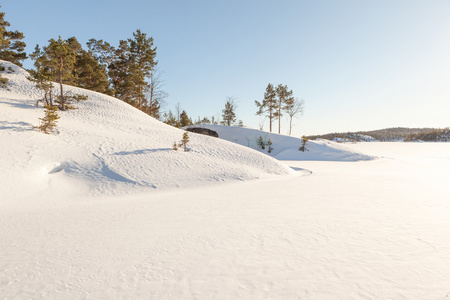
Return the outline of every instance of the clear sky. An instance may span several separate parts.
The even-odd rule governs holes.
[[[169,97],[164,110],[173,109],[177,102],[193,118],[220,114],[228,95],[235,97],[238,105],[237,115],[247,126],[258,128],[261,118],[255,115],[254,100],[261,100],[267,84],[286,84],[298,98],[305,100],[305,113],[296,122],[293,134],[297,136],[333,132],[368,130],[390,127],[450,127],[450,0],[353,0],[277,0],[171,0],[120,0],[3,0],[1,10],[6,13],[5,18],[16,29],[24,33],[28,53],[32,52],[36,44],[45,45],[50,38],[68,38],[74,36],[84,45],[90,38],[103,39],[116,46],[120,41],[131,37],[136,28],[153,37],[157,50],[157,58]],[[283,119],[281,133],[288,133],[287,119]],[[31,62],[26,62],[25,67],[32,67]],[[268,130],[267,119],[264,128]]]

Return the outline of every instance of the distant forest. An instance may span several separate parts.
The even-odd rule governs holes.
[[[450,141],[450,128],[441,129],[431,128],[405,128],[399,127],[397,128],[391,128],[369,131],[364,131],[341,133],[332,133],[321,135],[308,136],[309,139],[325,139],[344,142],[363,141],[401,141],[410,142],[417,141],[446,142]]]

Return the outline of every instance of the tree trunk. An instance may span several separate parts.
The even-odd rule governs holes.
[[[65,101],[63,92],[62,77],[63,59],[61,55],[60,57],[59,75],[60,93],[61,104],[61,108],[64,112],[65,108]]]
[[[278,110],[278,134],[280,134],[281,120],[281,102]]]
[[[269,127],[271,133],[272,131],[272,121],[273,117],[272,114],[272,110],[270,110],[269,113]]]
[[[50,89],[49,94],[50,106],[53,107],[52,93],[52,89]]]
[[[143,104],[142,97],[142,86],[143,85],[139,84],[139,89],[138,104],[139,109],[142,110],[143,105],[141,104]]]
[[[290,116],[289,131],[289,136],[291,136],[292,124],[292,116]]]

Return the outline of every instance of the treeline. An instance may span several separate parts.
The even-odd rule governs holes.
[[[5,13],[0,11],[0,59],[4,60],[9,61],[20,66],[22,66],[21,62],[27,57],[25,50],[26,45],[24,41],[24,34],[18,31],[7,30],[11,23],[5,20]],[[0,75],[0,87],[6,87],[8,79]],[[0,70],[4,72],[4,67],[0,65]]]
[[[85,48],[79,43],[76,37],[51,39],[41,48],[38,44],[29,56],[34,62],[35,70],[29,70],[37,84],[44,84],[48,82],[55,82],[60,84],[59,98],[63,97],[62,83],[110,95],[120,99],[157,118],[160,117],[160,103],[168,95],[162,91],[157,68],[156,53],[156,48],[153,44],[153,38],[148,36],[139,29],[134,32],[132,37],[125,40],[120,40],[117,48],[102,40],[90,39],[87,43]],[[26,59],[24,36],[22,32],[6,30],[11,24],[4,19],[5,13],[0,11],[0,59],[9,61],[22,67],[22,61]],[[52,98],[52,91],[47,90],[46,96]]]
[[[316,135],[308,136],[309,139],[318,139],[338,140],[340,139],[346,141],[364,141],[371,140],[367,138],[371,136],[374,140],[381,141],[405,141],[408,137],[434,131],[437,129],[427,128],[408,128],[398,127],[396,128],[390,128],[378,130],[368,131],[349,132],[343,133],[332,133],[321,135]]]
[[[293,91],[288,89],[287,85],[280,84],[275,87],[270,82],[265,91],[263,100],[260,102],[255,99],[255,104],[259,110],[255,113],[258,115],[263,116],[269,119],[269,131],[272,132],[272,123],[278,119],[278,133],[281,133],[281,119],[284,114],[287,114],[289,118],[289,135],[291,135],[293,125],[293,118],[299,114],[303,114],[304,106],[304,100],[299,100],[293,96]],[[263,124],[261,124],[260,128],[262,131]]]
[[[411,142],[418,141],[439,142],[449,142],[450,140],[450,128],[446,128],[442,129],[434,129],[426,132],[411,134],[406,137],[404,141]]]
[[[202,118],[199,115],[198,118],[194,120],[190,117],[188,115],[186,111],[181,109],[181,107],[179,103],[176,105],[174,114],[170,109],[162,114],[161,120],[167,124],[179,128],[187,126],[202,124],[207,124],[233,126],[243,126],[243,120],[237,120],[236,113],[237,105],[234,97],[227,97],[224,108],[221,115],[208,117],[206,116]]]
[[[120,40],[118,49],[103,40],[89,39],[86,51],[74,36],[65,40],[60,37],[56,40],[51,38],[47,45],[42,48],[38,45],[30,56],[34,61],[35,70],[32,74],[43,77],[49,81],[67,84],[102,93],[116,97],[159,119],[160,101],[165,95],[155,87],[156,67],[156,48],[153,44],[153,38],[138,30],[133,33],[133,37],[126,40]]]

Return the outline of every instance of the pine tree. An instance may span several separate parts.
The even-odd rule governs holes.
[[[287,106],[292,105],[293,101],[294,101],[293,94],[292,90],[289,91],[286,85],[279,84],[276,89],[277,101],[277,107],[274,115],[277,120],[278,118],[278,133],[282,132],[281,131],[281,117],[283,116],[283,112],[285,111]]]
[[[58,108],[55,106],[46,105],[45,108],[45,116],[42,118],[40,118],[40,125],[36,127],[38,129],[43,132],[47,134],[51,131],[57,127],[57,120],[61,117],[59,117],[57,112]]]
[[[169,109],[169,112],[163,114],[163,122],[169,125],[176,127],[181,127],[179,121],[178,123],[177,119],[171,111]]]
[[[114,58],[108,67],[108,76],[110,77],[110,81],[112,85],[114,97],[122,100],[130,104],[134,104],[133,102],[132,95],[130,91],[133,87],[130,70],[131,63],[130,54],[130,49],[127,41],[121,40],[119,46],[115,51]]]
[[[44,80],[58,82],[60,93],[56,102],[58,102],[62,111],[73,107],[69,105],[72,100],[80,101],[88,98],[85,96],[71,93],[65,94],[63,88],[63,83],[76,85],[77,79],[77,74],[75,71],[75,66],[77,53],[81,51],[81,46],[74,37],[67,40],[62,40],[60,36],[58,40],[50,39],[48,46],[43,47],[43,50],[37,45],[34,52],[30,57],[36,62],[34,63],[38,77]]]
[[[306,145],[309,140],[306,136],[302,136],[302,143],[300,148],[298,149],[303,152],[305,151],[308,151],[308,149],[306,149]]]
[[[26,46],[25,42],[23,42],[24,36],[22,32],[17,31],[9,31],[5,29],[11,25],[4,19],[5,13],[0,11],[0,59],[4,60],[9,61],[17,65],[22,66],[21,62],[27,57],[24,51]]]
[[[236,116],[235,112],[236,108],[236,104],[234,102],[234,98],[232,97],[227,97],[227,100],[225,104],[225,108],[222,111],[222,117],[224,121],[227,126],[231,126],[232,123],[236,121]]]
[[[182,127],[189,126],[193,124],[192,120],[189,118],[185,110],[184,109],[180,115],[180,127]]]
[[[0,88],[5,88],[9,90],[8,86],[7,88],[7,84],[9,81],[9,79],[5,77],[1,76],[1,73],[0,75]],[[4,72],[6,68],[1,64],[0,65],[0,72]]]
[[[107,42],[106,42],[102,40],[91,39],[87,42],[88,50],[88,51],[92,53],[97,61],[106,68],[108,68],[110,64],[114,61],[115,57],[116,49]]]
[[[187,152],[188,151],[187,146],[187,145],[189,141],[189,137],[188,132],[184,132],[181,142],[180,142],[183,147],[185,152]]]
[[[257,140],[257,147],[260,149],[264,150],[265,148],[266,143],[265,142],[262,136],[260,136]]]
[[[148,37],[138,29],[133,34],[133,38],[125,40],[120,40],[117,50],[108,43],[101,40],[90,39],[87,44],[90,52],[94,58],[109,72],[107,72],[114,97],[118,98],[132,105],[154,117],[160,118],[160,109],[163,99],[168,95],[161,88],[161,83],[159,80],[159,74],[155,68],[157,63],[155,60],[156,54],[156,47],[153,46],[153,37]]]
[[[133,35],[133,39],[128,39],[131,64],[129,69],[133,85],[131,91],[133,98],[136,102],[137,107],[142,110],[144,102],[144,88],[148,85],[145,80],[155,66],[156,62],[154,61],[156,54],[156,47],[153,46],[153,37],[147,38],[145,33],[142,33],[139,28]]]
[[[271,133],[272,131],[272,121],[274,120],[275,116],[275,112],[277,105],[276,96],[276,92],[272,84],[269,83],[267,87],[265,92],[263,101],[261,103],[255,99],[255,103],[258,108],[256,115],[263,115],[268,117],[269,119],[269,128]]]
[[[113,47],[109,43],[102,40],[90,39],[87,43],[88,48],[88,52],[91,53],[107,73],[107,78],[109,78],[109,84],[112,88],[111,91],[108,85],[108,94],[110,94],[117,98],[118,98],[118,87],[121,80],[120,76],[119,67],[119,55],[125,51],[120,51],[120,52]],[[122,42],[125,44],[127,42]],[[128,48],[128,46],[125,47]]]
[[[73,71],[77,53],[71,46],[68,41],[62,40],[60,36],[58,40],[50,39],[49,41],[49,45],[43,48],[45,55],[46,62],[48,67],[52,72],[56,78],[60,88],[59,103],[62,110],[66,110],[67,98],[64,94],[63,87],[63,82],[71,82],[75,81]],[[73,40],[72,43],[73,46]]]
[[[266,144],[268,147],[268,153],[271,153],[273,149],[271,140],[269,139],[266,143]]]
[[[110,94],[108,77],[104,66],[101,65],[95,58],[92,52],[83,50],[76,56],[76,62],[74,67],[74,71],[76,75],[77,80],[76,85],[79,87],[106,94]]]
[[[200,124],[212,124],[212,122],[206,117],[204,117],[200,122]]]

